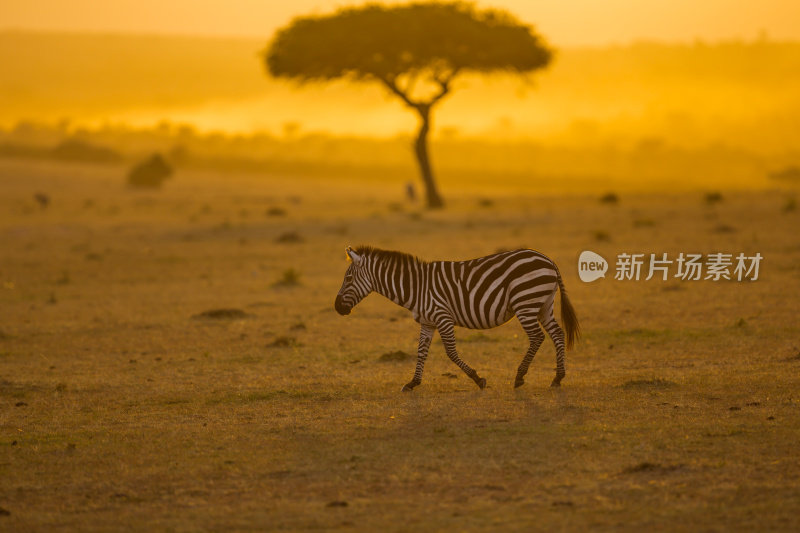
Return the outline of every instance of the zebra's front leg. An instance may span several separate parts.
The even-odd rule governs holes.
[[[423,324],[421,326],[416,367],[413,379],[401,389],[404,392],[408,392],[421,383],[425,362],[427,358],[429,348],[435,328],[431,325]]]
[[[525,383],[524,378],[534,357],[541,345],[545,337],[543,332],[539,324],[536,314],[532,316],[522,315],[518,317],[523,328],[526,332],[529,338],[530,344],[527,352],[519,366],[514,384],[514,388],[518,388]]]
[[[458,356],[455,345],[454,326],[452,322],[446,322],[438,325],[438,329],[448,356],[458,367],[478,385],[480,389],[484,389],[486,385],[486,379],[478,376],[477,372],[473,369]]]

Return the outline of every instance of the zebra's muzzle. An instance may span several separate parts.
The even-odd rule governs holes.
[[[351,311],[351,307],[348,307],[343,301],[341,296],[337,296],[335,303],[335,310],[341,315],[348,315]]]

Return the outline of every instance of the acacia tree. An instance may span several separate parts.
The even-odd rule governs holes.
[[[552,53],[530,26],[521,23],[507,12],[496,10],[477,10],[472,4],[434,2],[392,6],[371,5],[342,9],[331,15],[296,18],[286,27],[278,31],[265,56],[267,71],[274,76],[291,78],[300,81],[325,81],[340,78],[379,82],[419,115],[420,125],[414,147],[426,193],[427,206],[433,208],[444,206],[432,172],[427,143],[432,108],[451,92],[454,77],[470,71],[479,73],[506,72],[524,74],[548,66]]]

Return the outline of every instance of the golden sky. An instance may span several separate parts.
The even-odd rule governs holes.
[[[525,21],[534,24],[549,41],[559,46],[621,44],[637,40],[679,41],[744,39],[751,40],[763,32],[771,39],[800,40],[800,0],[491,0],[477,3],[483,7],[501,7],[509,10]],[[295,15],[330,12],[338,6],[362,3],[337,0],[294,0],[290,1],[242,0],[4,0],[0,18],[0,29],[22,29],[244,36],[269,36],[277,28],[284,25]]]

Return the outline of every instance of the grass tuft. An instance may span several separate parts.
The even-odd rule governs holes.
[[[270,217],[285,217],[288,213],[286,209],[279,207],[271,207],[266,210],[266,215]]]
[[[283,244],[296,244],[303,243],[304,239],[299,233],[295,232],[285,232],[278,236],[275,240],[275,242]]]
[[[403,351],[397,350],[399,351],[388,352],[381,355],[378,359],[379,362],[400,362],[409,360],[413,358],[413,356]]]
[[[299,346],[299,344],[295,338],[290,336],[279,336],[266,346],[276,348],[283,348],[290,347]]]
[[[300,279],[301,277],[301,273],[293,268],[289,268],[283,272],[281,276],[277,281],[273,283],[273,287],[280,287],[284,288],[291,287],[295,287],[301,285]]]
[[[596,230],[593,234],[594,239],[599,242],[608,242],[612,239],[609,233],[605,231],[601,230]]]
[[[647,380],[629,380],[623,383],[622,388],[629,390],[644,389],[668,389],[676,386],[676,383],[660,378],[655,378]]]

